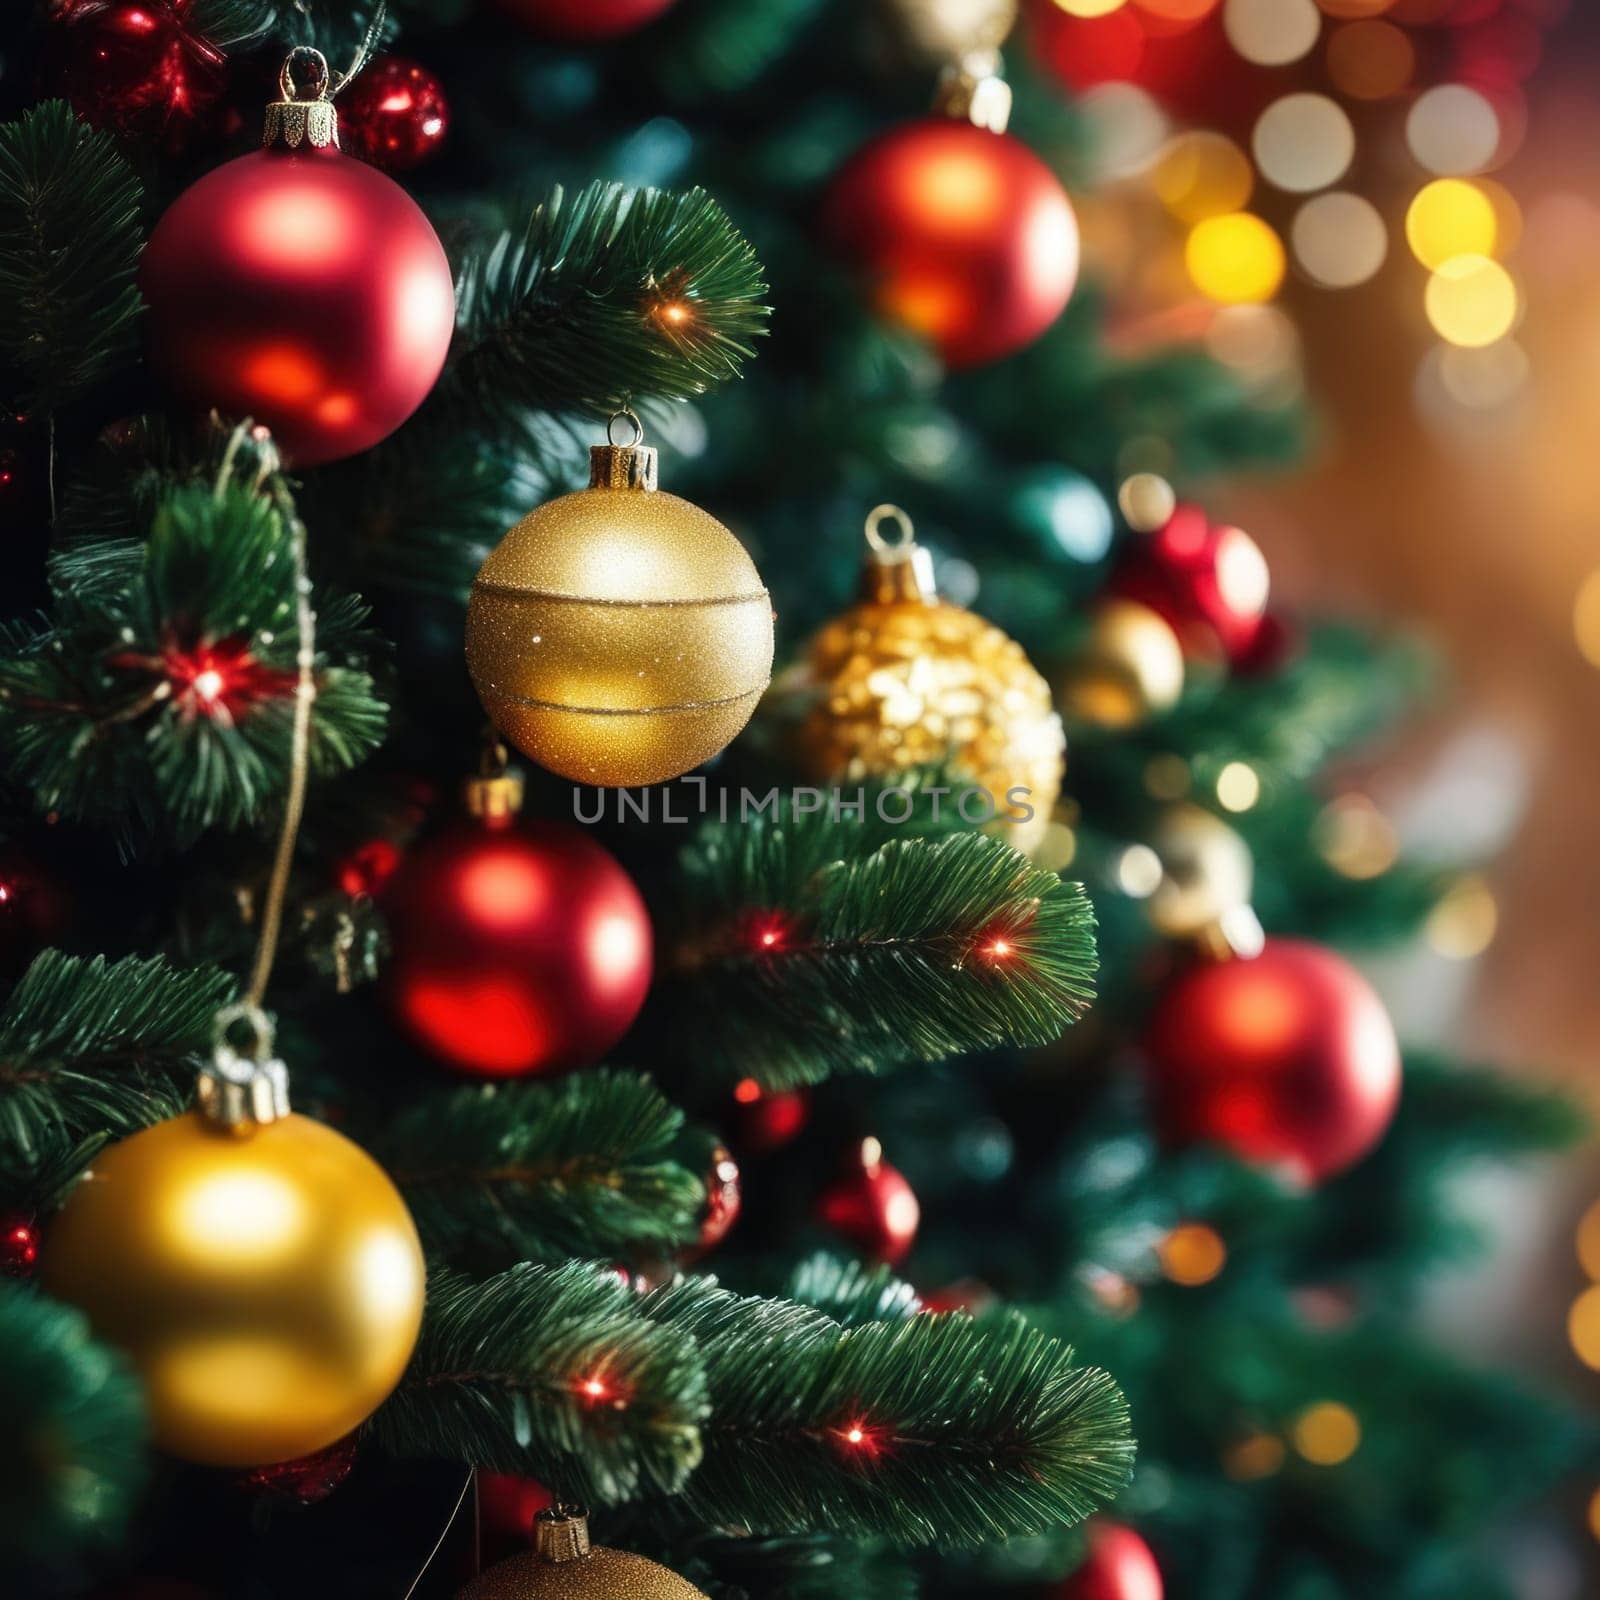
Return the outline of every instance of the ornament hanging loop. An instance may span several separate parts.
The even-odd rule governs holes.
[[[286,1065],[272,1055],[274,1032],[270,1019],[261,1008],[247,1001],[226,1007],[215,1015],[212,1061],[200,1072],[197,1088],[197,1105],[205,1120],[217,1127],[244,1134],[290,1114]],[[249,1035],[242,1047],[234,1042],[237,1031]]]
[[[938,598],[931,552],[916,543],[912,519],[904,509],[889,502],[874,507],[865,518],[864,532],[869,551],[863,568],[860,590],[861,598],[869,603],[888,604],[921,601],[932,603]],[[898,535],[891,539],[883,530],[892,524]]]
[[[282,100],[306,103],[330,99],[332,77],[328,63],[322,52],[313,47],[302,45],[293,48],[286,57],[279,73],[279,86]],[[301,66],[308,68],[309,87],[302,93],[296,81],[296,69]]]
[[[638,415],[629,407],[623,407],[613,414],[607,425],[607,441],[610,446],[621,448],[636,448],[643,444],[644,428]],[[614,431],[620,423],[632,428],[632,438],[620,440],[614,436]]]
[[[655,491],[658,481],[658,452],[654,447],[643,445],[644,430],[640,417],[629,407],[623,406],[608,420],[605,445],[591,446],[591,488]],[[616,436],[619,425],[631,429],[631,436],[626,443],[619,443]]]
[[[537,1512],[534,1522],[535,1552],[542,1561],[558,1564],[582,1560],[590,1554],[591,1547],[587,1509],[564,1502]]]
[[[338,119],[331,97],[334,85],[326,58],[314,47],[301,45],[288,52],[279,74],[280,99],[266,107],[264,142],[268,148],[281,147],[293,150],[305,144],[315,149],[339,146]],[[297,80],[297,68],[306,68],[304,89]]]
[[[462,791],[463,804],[468,814],[492,828],[507,828],[521,811],[524,798],[524,781],[522,773],[510,767],[507,747],[492,724],[486,730],[477,774],[464,780]]]

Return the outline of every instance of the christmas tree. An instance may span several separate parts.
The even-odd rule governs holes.
[[[1339,950],[1410,938],[1455,884],[1394,858],[1375,812],[1330,804],[1329,766],[1403,712],[1427,677],[1413,651],[1273,612],[1261,552],[1190,497],[1204,478],[1294,459],[1306,424],[1194,346],[1119,354],[1100,285],[1080,283],[1073,202],[1093,155],[1079,107],[1012,42],[1010,5],[828,0],[395,0],[55,0],[26,9],[0,133],[0,372],[5,380],[6,624],[0,638],[0,1214],[8,1276],[0,1291],[0,1564],[8,1593],[863,1596],[1052,1594],[1084,1600],[1510,1597],[1484,1535],[1595,1456],[1593,1427],[1510,1376],[1464,1365],[1411,1326],[1422,1284],[1481,1242],[1450,1181],[1463,1162],[1556,1150],[1583,1131],[1562,1099],[1398,1041],[1381,1000]]]

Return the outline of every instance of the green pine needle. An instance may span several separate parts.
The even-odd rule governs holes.
[[[79,122],[65,100],[40,103],[17,120],[0,125],[0,366],[20,373],[24,389],[15,398],[28,407],[51,412],[133,357],[141,302],[134,280],[143,240],[140,222],[141,186],[108,135]]]

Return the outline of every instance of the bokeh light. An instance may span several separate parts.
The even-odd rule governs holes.
[[[1569,1340],[1575,1353],[1584,1364],[1594,1370],[1600,1371],[1600,1287],[1591,1287],[1579,1297],[1570,1310],[1568,1321]]]
[[[1053,0],[1056,6],[1070,15],[1078,17],[1091,18],[1105,16],[1121,8],[1128,0]]]
[[[1444,393],[1453,404],[1468,411],[1485,412],[1500,410],[1525,388],[1531,374],[1531,364],[1526,352],[1515,340],[1507,338],[1481,348],[1442,347],[1436,353],[1436,378]]]
[[[1238,813],[1249,811],[1258,803],[1261,791],[1259,776],[1251,766],[1241,761],[1234,761],[1225,765],[1217,777],[1215,788],[1219,803],[1228,811]]]
[[[1425,927],[1427,941],[1435,952],[1449,959],[1468,960],[1481,955],[1492,943],[1498,924],[1498,905],[1491,891],[1480,877],[1468,877],[1449,890],[1430,914]]]
[[[1287,1455],[1286,1446],[1274,1435],[1258,1431],[1230,1445],[1224,1453],[1222,1464],[1227,1477],[1237,1482],[1252,1482],[1271,1477],[1281,1470]]]
[[[1190,234],[1184,256],[1191,279],[1202,294],[1221,304],[1259,303],[1271,299],[1281,286],[1286,269],[1285,248],[1275,231],[1264,221],[1248,212],[1237,212],[1201,221]]]
[[[1228,1253],[1225,1242],[1215,1229],[1205,1223],[1186,1223],[1175,1227],[1157,1247],[1163,1273],[1171,1282],[1184,1287],[1198,1287],[1214,1281],[1226,1267]]]
[[[1217,7],[1221,0],[1132,0],[1133,5],[1144,17],[1148,26],[1157,33],[1186,31],[1202,21]]]
[[[1277,306],[1259,304],[1220,307],[1205,334],[1206,350],[1220,363],[1260,386],[1297,372],[1301,349],[1299,333],[1293,319]]]
[[[1149,845],[1137,843],[1125,848],[1117,862],[1116,881],[1122,892],[1133,899],[1148,899],[1160,886],[1164,876],[1164,870],[1159,856]]]
[[[1355,1455],[1361,1444],[1362,1432],[1358,1418],[1350,1408],[1336,1402],[1325,1402],[1306,1408],[1295,1421],[1292,1434],[1295,1447],[1304,1459],[1315,1465],[1330,1467],[1340,1465]]]
[[[1449,343],[1468,348],[1486,347],[1505,337],[1516,325],[1521,302],[1515,281],[1503,266],[1484,255],[1466,255],[1444,262],[1429,281],[1425,301],[1428,318],[1437,333]]]
[[[1588,575],[1580,587],[1574,604],[1573,621],[1574,633],[1579,650],[1591,665],[1600,668],[1600,568]]]
[[[1247,156],[1230,138],[1213,132],[1198,131],[1184,134],[1173,140],[1160,155],[1151,176],[1156,195],[1173,215],[1185,223],[1195,224],[1215,216],[1241,211],[1250,199],[1254,186],[1254,171]]]
[[[1428,268],[1437,270],[1451,260],[1463,256],[1491,256],[1495,253],[1499,230],[1496,207],[1481,186],[1461,179],[1447,178],[1434,181],[1423,188],[1412,201],[1406,220],[1407,239],[1414,254]]]
[[[1338,798],[1323,809],[1314,827],[1314,840],[1319,852],[1328,865],[1345,877],[1365,882],[1380,876],[1394,865],[1400,853],[1400,841],[1394,825],[1366,795],[1352,793]]]
[[[1334,100],[1320,94],[1296,93],[1282,97],[1263,112],[1255,127],[1252,142],[1256,161],[1264,177],[1281,189],[1302,194],[1326,187],[1342,178],[1354,158],[1356,143],[1354,129],[1347,114]]]
[[[1223,21],[1229,42],[1241,57],[1259,66],[1283,66],[1302,59],[1315,47],[1322,28],[1322,18],[1313,0],[1226,0]]]
[[[1402,29],[1383,19],[1347,23],[1331,35],[1326,53],[1329,76],[1340,91],[1354,99],[1381,100],[1399,94],[1410,85],[1416,68],[1416,52],[1410,38]]]
[[[1413,156],[1426,170],[1444,176],[1468,176],[1482,171],[1493,162],[1503,139],[1500,118],[1491,102],[1478,91],[1460,84],[1446,84],[1426,91],[1413,105],[1407,119],[1407,140]]]
[[[1396,0],[1317,0],[1321,8],[1327,15],[1336,19],[1364,19],[1376,17],[1390,10],[1395,6]]]
[[[1326,289],[1350,288],[1371,280],[1381,268],[1388,253],[1388,233],[1381,215],[1369,200],[1350,192],[1335,192],[1316,197],[1303,205],[1291,227],[1291,242],[1297,262],[1311,280]]]
[[[1581,1221],[1577,1232],[1576,1245],[1578,1259],[1584,1270],[1591,1279],[1600,1282],[1600,1201],[1588,1209]]]

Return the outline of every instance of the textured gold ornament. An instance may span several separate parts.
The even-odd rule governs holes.
[[[455,1600],[707,1600],[703,1592],[676,1573],[637,1554],[591,1546],[584,1514],[559,1510],[541,1512],[535,1520],[535,1547],[489,1568],[458,1591]]]
[[[896,507],[878,507],[870,519],[861,601],[814,636],[801,663],[784,678],[783,691],[809,704],[795,734],[798,757],[815,781],[889,779],[914,768],[942,764],[955,776],[987,791],[1000,815],[996,828],[1019,849],[1030,850],[1043,834],[1060,790],[1066,742],[1046,684],[1015,641],[979,615],[937,598],[928,552],[914,542],[909,521]],[[1006,797],[1013,789],[1026,789],[1033,816],[1025,821]],[[898,521],[902,537],[891,543],[878,531],[884,521]]]
[[[424,1305],[424,1263],[417,1232],[401,1196],[383,1170],[350,1140],[313,1119],[287,1113],[260,1125],[221,1126],[196,1110],[158,1124],[103,1150],[50,1229],[43,1282],[49,1293],[84,1310],[97,1336],[129,1353],[143,1380],[156,1444],[173,1454],[208,1465],[246,1467],[293,1459],[331,1445],[363,1422],[396,1386],[415,1345]]]
[[[1147,902],[1151,923],[1166,937],[1186,939],[1206,935],[1211,928],[1225,926],[1250,904],[1253,888],[1253,860],[1248,845],[1232,827],[1201,807],[1185,804],[1172,807],[1161,818],[1149,842],[1164,869],[1161,883]]]
[[[769,597],[748,554],[728,529],[693,503],[655,489],[655,452],[635,443],[592,450],[591,487],[544,504],[516,525],[485,561],[474,583],[467,616],[466,652],[469,669],[484,707],[511,743],[542,766],[575,781],[604,786],[640,786],[673,779],[715,755],[744,728],[770,678],[774,621]]]
[[[1112,730],[1132,728],[1177,704],[1184,688],[1185,666],[1182,647],[1172,627],[1153,610],[1132,600],[1110,599],[1097,605],[1087,634],[1067,666],[1057,687],[1062,706],[1069,719]]]

